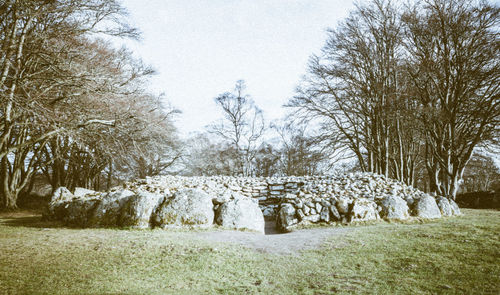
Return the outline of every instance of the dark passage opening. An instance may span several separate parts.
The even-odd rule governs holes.
[[[273,219],[266,219],[265,222],[265,235],[269,235],[282,234],[276,227],[276,221]]]

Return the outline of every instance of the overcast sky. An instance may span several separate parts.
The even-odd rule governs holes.
[[[204,126],[220,117],[213,98],[222,93],[233,89],[236,81],[242,79],[246,81],[247,91],[263,111],[268,120],[279,119],[284,113],[282,106],[291,96],[301,77],[305,72],[308,59],[312,53],[318,53],[326,40],[326,28],[335,27],[339,20],[345,18],[354,5],[352,0],[146,0],[126,0],[122,2],[129,11],[131,22],[141,30],[143,39],[141,42],[127,42],[127,46],[146,62],[154,67],[158,73],[152,80],[151,90],[155,93],[163,92],[171,104],[182,111],[176,122],[178,129],[185,135],[190,132],[203,130]]]

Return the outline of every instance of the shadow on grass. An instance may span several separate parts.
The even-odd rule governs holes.
[[[44,228],[66,228],[61,222],[57,221],[50,221],[42,219],[42,214],[38,212],[33,212],[19,211],[17,212],[8,212],[0,213],[0,225],[14,227]]]
[[[32,211],[14,211],[12,212],[0,212],[0,225],[14,227],[42,228],[64,228],[81,229],[81,227],[74,227],[65,225],[59,221],[52,221],[44,220],[40,212]],[[276,228],[276,222],[273,220],[265,220],[265,235],[272,235],[285,234]]]

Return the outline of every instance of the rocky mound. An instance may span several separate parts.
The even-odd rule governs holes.
[[[199,189],[191,188],[182,189],[170,194],[161,194],[148,192],[139,187],[134,191],[126,189],[115,189],[107,193],[88,191],[84,195],[79,194],[75,195],[62,186],[55,191],[44,215],[46,219],[63,221],[66,225],[81,227],[120,227],[143,228],[203,228],[212,227],[214,223],[226,228],[235,229],[246,229],[264,233],[264,218],[257,202],[250,198],[236,194],[226,195],[224,201],[220,201],[220,196],[212,196]]]
[[[405,220],[414,216],[422,218],[434,218],[461,214],[455,202],[441,197],[434,197],[396,181],[372,173],[356,173],[345,175],[266,178],[253,178],[218,176],[214,177],[196,177],[162,176],[126,183],[123,188],[115,188],[108,192],[96,192],[77,188],[73,194],[63,187],[55,191],[46,214],[47,218],[61,220],[70,225],[85,227],[135,227],[140,228],[209,227],[215,224],[232,229],[247,229],[264,232],[264,217],[276,218],[278,227],[284,231],[289,231],[299,224],[323,222],[329,223],[336,222],[346,223],[384,218]]]
[[[345,224],[352,222],[385,219],[407,220],[413,217],[430,219],[461,214],[458,205],[452,200],[441,197],[435,197],[399,182],[380,175],[368,173],[357,173],[327,178],[315,179],[302,187],[298,194],[286,194],[279,206],[277,217],[277,226],[283,231],[290,231],[299,224],[324,222],[326,223],[337,222]]]

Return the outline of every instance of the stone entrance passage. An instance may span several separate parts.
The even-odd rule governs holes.
[[[265,222],[265,235],[270,235],[283,234],[283,232],[280,232],[277,228],[275,219],[266,219]]]

